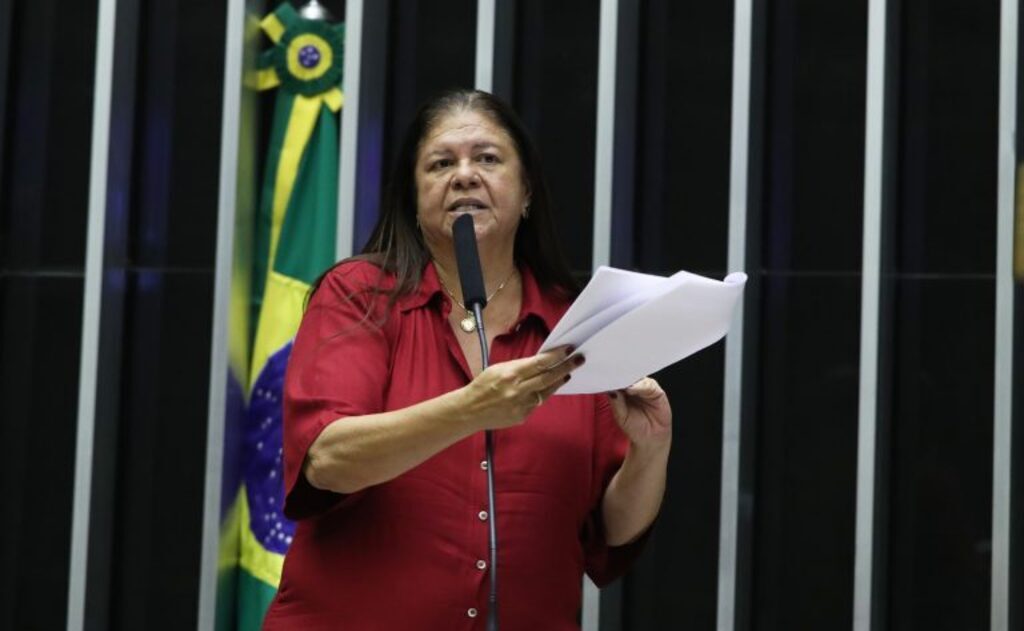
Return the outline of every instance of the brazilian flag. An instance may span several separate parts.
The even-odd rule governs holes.
[[[253,266],[250,308],[252,350],[247,383],[248,406],[241,429],[241,483],[224,528],[237,530],[236,629],[258,629],[279,584],[284,555],[292,540],[295,525],[283,516],[282,397],[284,373],[306,296],[313,281],[335,261],[338,155],[338,113],[342,106],[343,26],[304,19],[286,2],[264,18],[259,25],[275,46],[261,54],[255,82],[260,90],[277,88],[270,142],[253,239]]]

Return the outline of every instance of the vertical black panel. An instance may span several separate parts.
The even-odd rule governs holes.
[[[904,0],[896,27],[901,36],[898,151],[898,182],[891,209],[890,255],[885,267],[891,307],[882,312],[892,343],[881,350],[882,372],[891,376],[880,406],[880,419],[889,429],[888,557],[879,569],[888,571],[888,628],[942,630],[988,628],[990,619],[993,381],[994,266],[995,262],[999,36],[999,2],[992,0],[965,5]]]
[[[855,276],[769,274],[764,278],[760,359],[759,433],[758,437],[752,629],[836,629],[852,627],[854,536],[856,505],[856,463],[860,309],[860,278]]]
[[[139,23],[139,83],[137,92],[139,119],[135,128],[137,151],[134,178],[131,249],[130,255],[133,265],[213,268],[216,228],[220,137],[223,63],[224,9],[197,2],[178,5],[147,4]]]
[[[846,0],[826,4],[805,0],[775,0],[770,3],[766,91],[766,135],[763,234],[763,266],[771,271],[860,272],[863,205],[867,0]]]
[[[517,23],[519,30],[516,46],[513,104],[533,136],[543,160],[555,211],[555,223],[570,265],[574,271],[589,274],[592,267],[592,250],[597,99],[597,77],[600,3],[587,0],[569,0],[557,2],[538,0],[519,0]]]
[[[0,0],[0,174],[4,173],[4,159],[6,147],[5,137],[7,130],[6,117],[8,97],[8,77],[11,54],[11,37],[10,33],[12,12],[12,0]],[[0,176],[0,198],[3,198],[3,180]]]
[[[383,148],[385,175],[390,175],[393,159],[402,138],[417,109],[426,99],[440,91],[451,88],[472,88],[474,80],[477,12],[475,0],[456,0],[440,3],[421,0],[393,0],[390,9],[391,30],[389,37],[386,126],[383,135]]]
[[[765,34],[763,162],[756,165],[761,183],[754,263],[761,267],[754,401],[756,421],[755,493],[749,626],[755,629],[839,629],[852,627],[856,505],[856,455],[860,320],[867,9],[867,0],[846,0],[824,4],[810,0],[775,0],[766,4]]]
[[[0,522],[0,629],[59,629],[66,625],[81,336],[82,299],[91,133],[97,2],[66,3],[5,0],[0,1],[0,306],[0,441],[5,455],[0,460],[0,497],[4,498],[3,518]]]
[[[900,272],[933,274],[972,273],[994,274],[994,263],[998,103],[999,1],[987,0],[968,4],[902,0],[903,12],[900,28],[903,37],[900,104],[900,191],[894,238],[894,269]]]
[[[670,274],[682,268],[722,277],[727,265],[733,3],[654,0],[640,4],[638,50],[635,137],[635,194],[630,204],[632,212],[632,260],[615,262],[653,273]],[[624,580],[622,629],[713,629],[717,607],[724,347],[721,343],[655,375],[670,397],[674,418],[674,438],[665,500],[655,530],[636,566]],[[617,230],[612,235],[614,251],[623,234]]]
[[[123,423],[118,446],[122,464],[119,478],[115,557],[116,562],[112,629],[178,629],[194,627],[197,608],[203,489],[205,468],[206,410],[208,402],[212,288],[212,272],[208,270],[189,272],[142,270],[129,274],[125,313],[125,335]]]
[[[4,167],[0,189],[4,211],[0,225],[0,262],[6,269],[81,268],[84,263],[91,128],[97,3],[14,2],[11,33],[8,83],[0,88],[6,92]]]
[[[733,3],[679,2],[652,0],[645,4],[642,16],[639,83],[635,217],[635,262],[642,269],[723,272],[726,264],[728,236],[729,169],[733,26]]]
[[[124,231],[122,258],[107,264],[122,271],[118,358],[101,357],[101,370],[118,370],[118,415],[114,451],[112,541],[108,559],[97,560],[110,565],[109,629],[176,629],[196,625],[205,464],[213,281],[219,176],[225,21],[225,7],[192,2],[183,4],[140,4],[134,38],[135,71],[132,94],[134,120],[129,130],[133,155],[124,186],[112,186],[112,196],[123,195],[126,199],[108,222],[107,238]],[[114,152],[120,131],[112,131],[112,165],[121,159]],[[103,313],[104,326],[113,314]]]
[[[65,626],[68,580],[78,392],[78,351],[81,341],[82,275],[50,276],[31,273],[23,275],[0,274],[0,416],[0,445],[6,446],[0,463],[0,491],[4,500],[4,517],[0,523],[0,627],[7,629],[57,629]]]
[[[991,555],[992,413],[993,320],[994,286],[990,280],[930,278],[897,280],[894,320],[895,347],[891,350],[896,387],[890,411],[892,418],[890,561],[889,565],[890,601],[889,629],[984,629],[988,627]]]
[[[672,453],[670,457],[666,494],[658,521],[643,553],[623,582],[623,607],[621,628],[602,621],[602,629],[714,629],[717,599],[717,588],[722,426],[722,376],[724,369],[724,346],[719,344],[655,375],[670,397],[674,420]]]

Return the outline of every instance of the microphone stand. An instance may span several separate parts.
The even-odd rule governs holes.
[[[452,228],[456,259],[466,310],[472,308],[476,323],[481,352],[483,370],[487,370],[489,363],[489,354],[482,312],[488,301],[486,290],[481,271],[473,218],[467,214],[463,214],[454,221]],[[493,437],[491,430],[485,430],[486,467],[489,520],[490,587],[487,626],[487,631],[498,631],[497,574],[497,537],[496,526],[497,520],[494,484]]]
[[[496,505],[494,493],[494,481],[493,436],[491,430],[485,430],[485,445],[487,468],[487,486],[489,521],[489,569],[490,587],[487,626],[487,631],[498,631],[497,600],[497,558]],[[489,365],[489,352],[480,303],[473,303],[473,310],[477,325],[477,332],[481,350],[482,364],[482,369],[486,370]]]

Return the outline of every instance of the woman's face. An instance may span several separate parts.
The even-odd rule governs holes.
[[[470,110],[460,109],[447,114],[428,130],[420,145],[415,168],[418,219],[426,243],[432,252],[451,248],[453,223],[461,214],[472,214],[480,250],[507,250],[512,253],[516,231],[529,197],[518,154],[512,139],[506,131],[485,114]]]

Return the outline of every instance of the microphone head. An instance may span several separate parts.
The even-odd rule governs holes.
[[[455,252],[465,307],[470,310],[477,304],[482,308],[486,305],[486,292],[482,276],[473,218],[470,214],[463,214],[454,221],[453,230]]]

